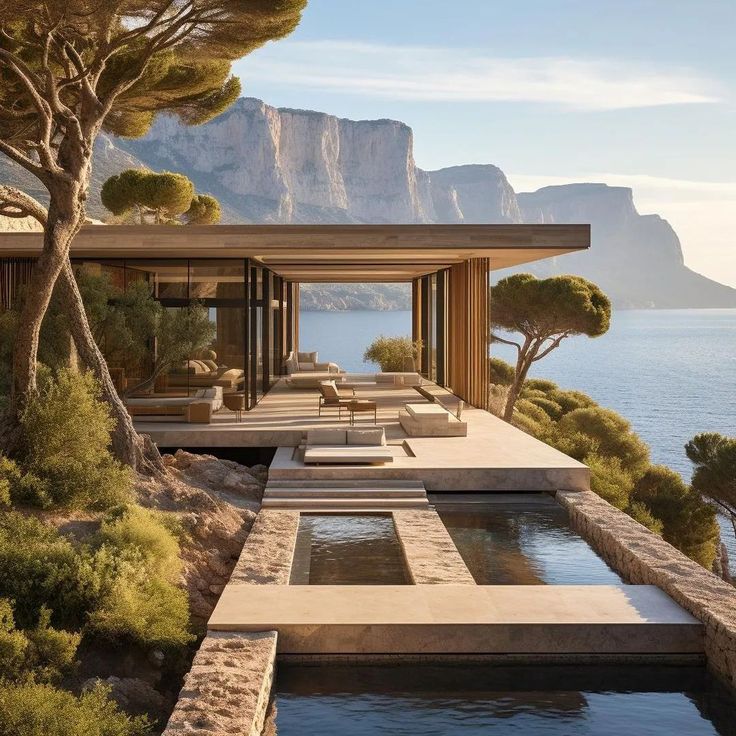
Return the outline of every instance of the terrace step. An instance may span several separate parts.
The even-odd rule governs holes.
[[[425,487],[421,480],[402,480],[378,481],[369,479],[331,480],[311,480],[306,479],[280,479],[269,481],[267,488],[271,487],[286,488],[294,487],[315,489],[340,488],[362,489],[360,488],[375,489],[381,487],[395,489],[419,489],[423,491]]]
[[[429,505],[426,499],[414,498],[398,498],[392,499],[388,498],[305,498],[263,497],[262,508],[297,509],[301,511],[317,510],[322,511],[331,510],[350,511],[388,511],[398,509],[427,509]]]
[[[428,508],[429,503],[423,483],[416,481],[374,481],[362,480],[354,482],[350,481],[283,481],[278,480],[267,483],[262,503],[263,508],[298,508],[302,510],[316,509],[343,510],[388,510],[396,508]]]

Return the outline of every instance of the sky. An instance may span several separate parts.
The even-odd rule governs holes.
[[[310,0],[299,28],[288,38],[268,45],[235,65],[246,95],[261,98],[271,105],[312,109],[354,119],[393,118],[413,127],[416,163],[425,170],[466,163],[492,163],[503,169],[516,191],[530,191],[549,184],[585,181],[632,187],[639,213],[658,213],[671,223],[681,238],[686,263],[695,270],[736,288],[736,105],[735,0],[505,0],[371,0]]]

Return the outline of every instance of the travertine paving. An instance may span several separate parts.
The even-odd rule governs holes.
[[[488,586],[464,585],[356,586],[264,586],[230,585],[224,592],[209,622],[209,630],[248,631],[278,630],[280,654],[426,653],[451,654],[471,653],[544,655],[548,654],[661,653],[697,653],[703,650],[702,625],[655,586]]]

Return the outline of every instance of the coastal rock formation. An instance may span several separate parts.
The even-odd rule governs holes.
[[[636,209],[631,188],[608,186],[604,184],[574,184],[546,187],[532,193],[521,193],[517,195],[523,221],[529,223],[563,223],[586,222],[591,224],[592,247],[589,251],[541,261],[523,268],[542,276],[564,273],[576,273],[597,282],[612,299],[617,307],[693,308],[706,307],[731,307],[736,305],[736,290],[703,277],[685,266],[680,241],[670,224],[658,215],[640,215]]]
[[[177,512],[188,538],[182,546],[183,577],[189,597],[191,615],[195,623],[203,624],[211,613],[217,600],[235,565],[259,507],[268,470],[263,466],[246,467],[207,455],[192,454],[180,450],[174,455],[163,456],[169,472],[164,479],[139,479],[137,490],[141,503],[159,509]]]

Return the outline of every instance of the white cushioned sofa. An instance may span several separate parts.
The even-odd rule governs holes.
[[[319,362],[317,352],[296,352],[292,351],[287,357],[285,363],[285,368],[288,375],[303,373],[342,373],[341,369],[336,363],[330,362]]]
[[[384,427],[366,428],[315,428],[307,431],[304,458],[304,464],[380,464],[393,462],[393,457],[386,443]]]

